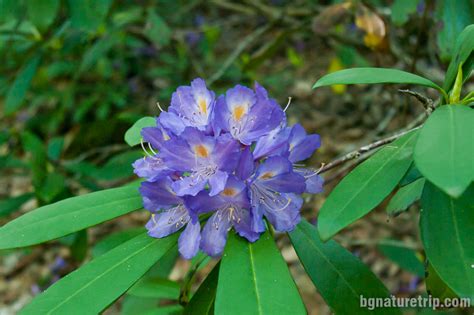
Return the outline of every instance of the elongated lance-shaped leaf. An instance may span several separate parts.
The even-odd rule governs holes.
[[[408,271],[420,277],[424,277],[425,270],[422,261],[419,257],[418,253],[414,250],[406,246],[403,242],[394,240],[381,240],[377,247],[379,251],[385,256],[397,264],[403,269]]]
[[[465,80],[469,77],[471,72],[474,65],[474,24],[471,24],[464,29],[461,33],[456,40],[456,44],[453,52],[453,56],[450,63],[446,74],[444,83],[443,87],[447,92],[451,89],[455,81],[456,76],[458,72],[459,65],[462,64],[463,79]]]
[[[333,240],[323,243],[320,239],[316,227],[304,220],[289,234],[292,243],[302,264],[321,295],[336,314],[401,314],[400,310],[393,308],[382,308],[371,310],[364,308],[361,302],[361,297],[368,298],[389,298],[389,292],[378,278],[355,256]]]
[[[294,282],[290,274],[286,264],[269,232],[265,232],[256,243],[251,243],[233,233],[230,233],[221,263],[215,305],[214,314],[306,314],[305,308]]]
[[[426,178],[440,188],[445,192],[454,197],[459,197],[474,179],[474,110],[464,105],[447,105],[439,108],[430,116],[420,132],[414,151],[414,160],[417,168]]]
[[[458,0],[454,1],[450,0],[439,0],[435,2],[436,4],[436,14],[437,18],[440,22],[440,29],[436,31],[437,38],[437,42],[440,52],[440,58],[444,63],[452,59],[454,51],[456,47],[456,39],[465,27],[472,23],[474,19],[474,6],[472,0]]]
[[[313,88],[333,85],[338,84],[380,84],[384,83],[411,84],[424,86],[436,89],[442,93],[447,99],[446,94],[442,88],[435,83],[427,79],[414,74],[395,69],[364,67],[356,68],[346,69],[331,73],[326,75],[321,78],[314,84]]]
[[[392,216],[395,216],[400,213],[408,209],[408,207],[418,200],[420,199],[423,189],[425,182],[425,178],[419,178],[419,179],[400,188],[392,198],[389,203],[387,207],[387,213]]]
[[[188,315],[201,315],[214,314],[214,304],[215,300],[218,281],[219,271],[220,265],[216,265],[196,292],[191,299],[189,303],[184,310],[184,314]]]
[[[413,131],[403,136],[399,139],[391,144],[386,145],[366,161],[357,167],[342,180],[332,191],[320,210],[318,218],[319,222],[318,226],[320,235],[323,240],[327,240],[339,231],[355,221],[365,215],[383,201],[401,180],[412,162],[412,154],[413,148],[417,135],[418,131]]]
[[[155,239],[144,233],[110,251],[63,278],[37,297],[20,312],[21,315],[36,314],[97,314],[119,297],[164,255],[176,245],[177,239],[177,234],[161,239]]]
[[[427,181],[422,197],[422,208],[420,222],[421,237],[427,257],[432,266],[443,281],[457,294],[461,297],[466,297],[474,301],[474,189],[474,184],[458,199],[454,199],[440,190]]]
[[[7,94],[4,106],[5,113],[10,114],[16,111],[20,107],[24,100],[27,92],[30,86],[32,80],[36,72],[41,60],[41,55],[36,55],[30,59],[21,71],[19,72]]]
[[[105,190],[63,200],[53,204],[41,207],[26,214],[12,221],[0,228],[0,249],[4,249],[21,247],[33,245],[55,239],[63,236],[123,215],[138,209],[142,208],[142,200],[135,185],[125,187]]]

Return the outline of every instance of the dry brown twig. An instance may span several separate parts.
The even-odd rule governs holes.
[[[334,160],[329,163],[325,164],[319,169],[317,173],[321,174],[343,164],[349,161],[360,157],[364,154],[368,152],[390,143],[396,140],[402,136],[417,129],[422,128],[419,126],[408,130],[402,131],[394,135],[376,141],[367,145],[363,146],[356,150],[350,152],[339,158]]]

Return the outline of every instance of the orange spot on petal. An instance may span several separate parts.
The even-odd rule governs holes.
[[[207,149],[204,145],[198,145],[194,147],[195,154],[199,157],[201,158],[205,158],[209,156],[209,153]]]
[[[198,103],[199,107],[201,112],[205,114],[207,113],[207,103],[204,99],[200,99]]]
[[[269,179],[273,177],[274,175],[274,174],[270,172],[267,172],[263,174],[259,177],[262,179]]]
[[[235,107],[233,113],[234,118],[236,121],[240,121],[242,117],[243,117],[246,112],[246,107],[242,105]]]
[[[236,194],[236,190],[232,188],[227,188],[223,190],[222,195],[231,197],[235,195]]]

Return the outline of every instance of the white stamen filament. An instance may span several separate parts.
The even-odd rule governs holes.
[[[288,97],[288,102],[283,111],[286,112],[289,107],[291,103],[292,97]]]

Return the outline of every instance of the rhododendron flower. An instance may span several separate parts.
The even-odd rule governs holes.
[[[179,251],[184,258],[191,259],[200,249],[210,256],[217,257],[223,253],[228,234],[232,229],[250,242],[255,242],[270,223],[276,231],[284,232],[291,231],[300,222],[300,210],[303,204],[302,193],[317,193],[322,191],[323,179],[312,169],[296,163],[309,158],[320,145],[319,135],[307,135],[302,125],[287,126],[285,114],[276,101],[268,97],[267,91],[257,83],[254,90],[238,85],[216,99],[214,92],[209,90],[202,79],[195,79],[190,86],[179,87],[173,95],[168,111],[163,111],[157,119],[157,126],[144,128],[142,132],[143,141],[148,143],[147,156],[133,163],[135,173],[145,179],[140,188],[145,208],[153,214],[146,227],[150,236],[160,238],[184,229],[179,238]]]

